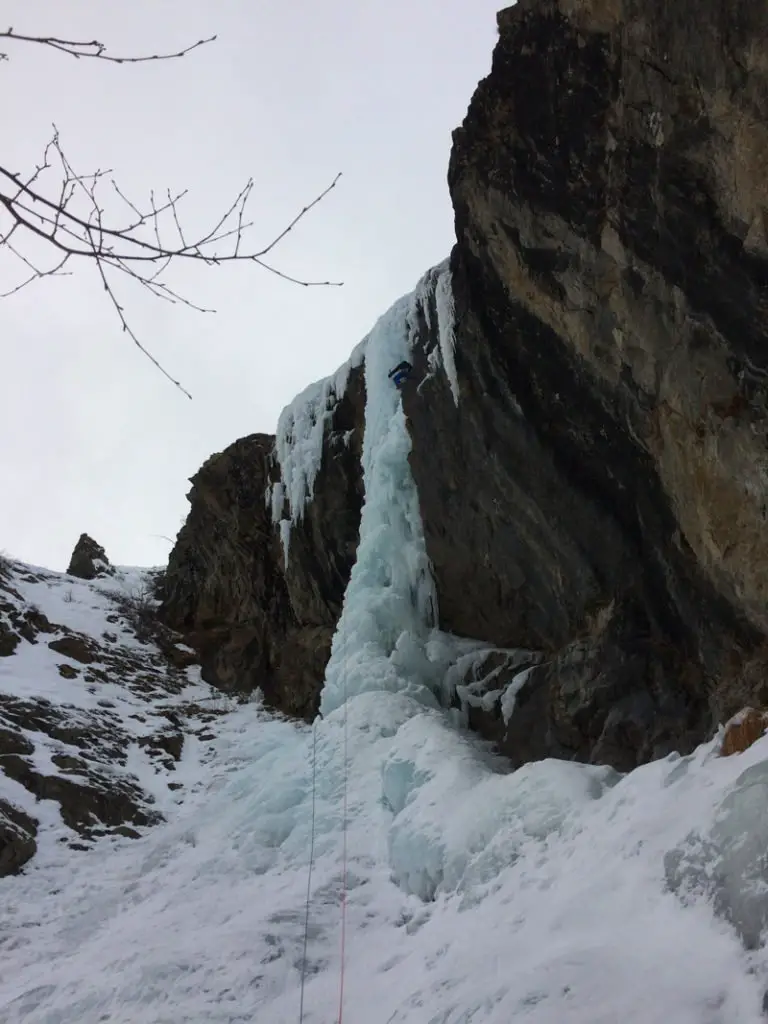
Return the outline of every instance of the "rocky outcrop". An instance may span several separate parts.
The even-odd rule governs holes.
[[[0,578],[0,657],[11,657],[24,639],[34,644],[39,634],[54,633],[54,627],[39,608],[25,604],[19,592],[13,585],[13,572],[9,569],[8,573]]]
[[[139,836],[140,830],[163,819],[154,803],[165,787],[181,801],[187,781],[176,782],[178,762],[182,759],[186,735],[203,744],[214,738],[209,726],[224,710],[206,700],[193,665],[194,653],[180,644],[180,637],[154,620],[150,634],[144,592],[113,575],[108,584],[80,584],[60,574],[50,574],[14,563],[0,579],[0,636],[14,640],[5,654],[0,682],[0,877],[20,871],[35,854],[38,843],[58,841],[81,850],[104,835]],[[79,626],[88,623],[94,628],[87,634],[63,622],[52,622],[31,599],[35,598]],[[37,811],[41,801],[51,802],[59,811],[52,816],[51,805]],[[55,816],[65,828],[55,828]]]
[[[274,457],[275,437],[259,433],[242,439],[208,460],[192,479],[189,516],[178,536],[165,577],[161,618],[180,632],[200,654],[205,680],[227,691],[261,689],[268,703],[289,714],[311,719],[316,712],[323,675],[357,545],[362,497],[361,453],[364,400],[363,372],[352,369],[344,394],[333,398],[333,407],[325,434],[322,462],[314,483],[312,500],[283,539],[273,520],[272,486],[280,480]]]
[[[73,551],[68,568],[67,573],[82,579],[90,580],[109,571],[110,564],[104,549],[87,534],[83,533],[78,540]]]
[[[722,756],[732,756],[743,752],[764,736],[768,728],[768,713],[754,708],[744,708],[725,725],[720,751]]]
[[[0,799],[0,877],[18,873],[36,852],[37,823],[20,809],[7,801]]]
[[[544,650],[547,661],[530,673],[500,744],[515,759],[556,755],[606,761],[624,769],[675,748],[686,750],[746,703],[765,704],[768,459],[768,242],[768,62],[768,10],[762,0],[600,0],[524,0],[499,15],[499,38],[490,75],[480,85],[454,142],[449,175],[458,239],[452,257],[458,408],[446,378],[438,374],[404,396],[414,444],[412,456],[444,628],[501,645]],[[418,370],[426,369],[431,344],[427,331],[422,338]]]
[[[453,145],[449,175],[458,239],[450,260],[451,295],[438,295],[437,271],[413,305],[413,375],[402,389],[428,552],[433,565],[441,628],[488,644],[487,673],[458,682],[470,723],[517,763],[549,756],[604,762],[624,770],[674,749],[688,751],[744,706],[768,703],[768,384],[768,8],[758,0],[521,0],[501,14],[491,74],[480,84]],[[164,615],[201,652],[207,679],[224,688],[261,686],[275,707],[310,718],[356,547],[361,497],[362,371],[355,371],[326,428],[322,464],[311,501],[291,529],[287,562],[263,493],[278,481],[270,436],[248,437],[210,460],[193,480],[192,509],[168,566]]]

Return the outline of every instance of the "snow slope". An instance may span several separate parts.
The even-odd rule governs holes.
[[[39,822],[37,859],[58,859],[57,846],[64,844],[80,849],[99,837],[132,837],[185,799],[186,784],[199,772],[210,723],[229,701],[199,679],[199,667],[182,665],[194,653],[175,643],[168,649],[182,662],[176,665],[157,647],[156,636],[144,635],[141,620],[156,602],[150,597],[151,580],[143,570],[119,569],[92,582],[18,563],[9,563],[0,578],[0,627],[15,638],[16,650],[0,659],[0,740],[4,751],[0,765],[0,801],[17,808]]]
[[[739,840],[765,793],[761,764],[768,759],[768,738],[736,758],[717,757],[717,739],[685,758],[672,756],[623,777],[606,768],[545,761],[508,773],[503,762],[463,729],[459,714],[442,710],[448,668],[472,646],[434,630],[434,598],[408,458],[408,433],[399,397],[386,378],[387,369],[409,354],[408,300],[401,300],[379,321],[366,342],[365,500],[359,549],[332,652],[319,719],[313,728],[272,717],[252,703],[220,719],[200,786],[168,812],[168,820],[129,844],[96,843],[87,854],[67,850],[36,860],[22,876],[0,880],[0,1021],[41,1024],[292,1024],[300,1019],[302,973],[305,977],[303,1021],[320,1024],[338,1021],[344,876],[347,891],[343,1021],[372,1024],[758,1024],[768,964],[761,948],[746,952],[733,925],[715,914],[718,842],[745,849]],[[297,455],[296,501],[312,487]],[[705,847],[713,870],[695,873],[695,859]],[[732,857],[728,884],[744,896],[734,872],[746,864]]]

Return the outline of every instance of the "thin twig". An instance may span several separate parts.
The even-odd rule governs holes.
[[[115,56],[109,53],[106,45],[98,40],[84,41],[66,40],[51,36],[33,36],[17,33],[11,27],[0,33],[0,39],[7,39],[14,42],[23,42],[44,46],[69,55],[77,59],[90,58],[120,64],[132,64],[171,60],[183,57],[198,48],[213,42],[217,39],[216,35],[201,39],[175,52],[135,56]],[[8,55],[4,52],[1,57],[8,60]]]
[[[120,258],[133,262],[155,262],[170,255],[176,258],[206,260],[216,264],[237,261],[249,261],[258,262],[275,248],[319,202],[327,196],[341,177],[340,172],[328,186],[299,212],[285,228],[266,245],[254,252],[244,253],[240,252],[203,254],[203,247],[237,235],[236,226],[224,233],[220,230],[239,207],[240,203],[251,195],[250,183],[244,187],[212,228],[193,243],[184,243],[178,248],[167,247],[162,243],[149,241],[129,234],[137,227],[151,222],[156,233],[158,227],[157,219],[161,213],[173,208],[174,202],[158,208],[154,203],[154,195],[150,195],[150,209],[138,225],[102,229],[105,239],[113,239],[135,246],[138,251],[120,253]],[[6,193],[2,185],[3,176],[33,203],[38,203],[55,213],[60,209],[57,203],[25,184],[18,175],[0,165],[0,204],[5,206],[13,217],[17,209],[32,214],[31,208]],[[53,234],[37,231],[46,241],[75,255],[87,257],[94,255],[90,246],[73,251],[70,246],[65,245]],[[91,221],[67,210],[66,216],[71,228],[89,229]],[[296,283],[307,285],[339,286],[342,282],[297,280]],[[33,215],[46,223],[52,223],[51,218],[37,212]],[[83,179],[100,178],[110,172],[100,171]],[[80,177],[70,175],[70,181],[80,183]],[[29,222],[14,216],[30,229]],[[267,269],[276,272],[271,266],[261,263]],[[251,222],[244,225],[243,230],[252,226]]]
[[[105,271],[101,261],[97,259],[96,264],[105,290],[111,303],[116,311],[122,325],[123,332],[126,333],[143,354],[154,364],[157,369],[187,397],[191,400],[192,396],[182,385],[179,381],[170,374],[165,369],[146,347],[141,343],[126,319],[123,308],[119,302],[107,279]]]

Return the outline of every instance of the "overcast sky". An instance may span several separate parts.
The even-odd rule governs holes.
[[[461,122],[476,82],[489,71],[499,0],[99,0],[5,0],[2,19],[20,33],[103,39],[116,54],[172,50],[214,33],[218,40],[178,61],[130,66],[80,60],[20,43],[5,45],[11,61],[0,64],[4,101],[2,165],[21,172],[35,168],[54,123],[77,172],[110,167],[124,192],[137,200],[154,190],[189,188],[184,221],[191,230],[215,219],[250,176],[254,179],[255,242],[265,243],[342,170],[340,184],[282,244],[273,258],[280,269],[300,277],[344,280],[342,289],[301,289],[252,266],[187,269],[172,282],[196,300],[219,311],[209,316],[151,299],[127,282],[116,282],[132,326],[140,338],[193,395],[191,402],[170,385],[125,337],[90,265],[70,277],[41,281],[0,303],[0,551],[51,568],[64,569],[79,533],[91,532],[117,564],[162,564],[187,510],[188,479],[209,455],[251,431],[273,432],[280,410],[301,388],[334,370],[385,309],[451,248],[454,227],[446,183],[451,131]],[[0,292],[19,277],[7,254],[0,262]]]

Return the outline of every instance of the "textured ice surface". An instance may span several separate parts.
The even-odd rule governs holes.
[[[764,938],[768,917],[768,762],[760,762],[745,770],[718,808],[713,824],[706,834],[692,832],[680,847],[668,853],[665,862],[669,884],[687,899],[701,892],[712,899],[715,910],[735,927],[748,948],[756,948]]]

